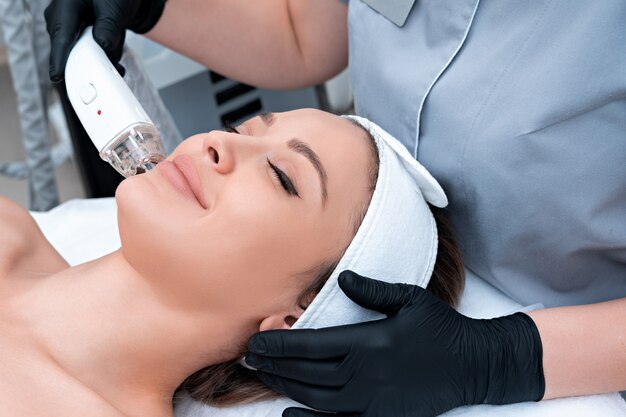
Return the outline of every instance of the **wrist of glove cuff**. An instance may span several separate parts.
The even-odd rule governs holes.
[[[142,0],[137,12],[132,21],[127,28],[138,34],[143,34],[149,31],[157,24],[163,13],[166,0]]]
[[[477,352],[472,363],[468,364],[467,375],[474,375],[475,381],[475,391],[467,396],[468,404],[492,404],[496,405],[507,404],[529,401],[538,401],[542,399],[545,391],[545,382],[543,368],[543,353],[541,340],[539,332],[533,320],[527,315],[523,313],[517,313],[512,315],[489,320],[473,320],[473,327],[478,327],[472,332]]]

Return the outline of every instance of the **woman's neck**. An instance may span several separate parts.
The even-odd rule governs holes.
[[[196,370],[215,362],[218,355],[210,341],[220,339],[228,330],[224,321],[211,316],[209,312],[190,312],[167,303],[150,287],[150,283],[128,264],[120,250],[100,259],[68,269],[43,280],[28,295],[22,313],[37,340],[54,361],[71,376],[126,415],[143,415],[149,411],[156,415],[171,415],[171,399],[175,389],[185,378]]]

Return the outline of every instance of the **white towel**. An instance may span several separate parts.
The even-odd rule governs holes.
[[[426,287],[431,277],[436,257],[438,244],[436,224],[427,202],[439,207],[445,207],[448,201],[442,188],[421,164],[413,158],[402,144],[377,125],[364,118],[353,116],[344,116],[368,130],[376,142],[379,156],[378,176],[369,206],[360,226],[337,266],[321,290],[292,328],[317,328],[356,323],[382,318],[382,314],[358,306],[348,298],[338,286],[337,278],[342,271],[349,269],[362,275],[392,282],[401,282]]]

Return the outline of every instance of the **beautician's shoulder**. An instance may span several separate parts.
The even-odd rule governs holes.
[[[0,196],[0,278],[14,272],[28,262],[29,269],[39,272],[56,272],[67,267],[68,265],[46,239],[31,215],[21,206],[7,197]]]

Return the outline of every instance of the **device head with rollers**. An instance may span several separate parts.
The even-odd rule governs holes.
[[[159,133],[154,124],[99,45],[93,40],[92,27],[87,27],[71,51],[68,59],[65,72],[66,88],[70,102],[87,133],[98,150],[102,159],[108,162],[124,177],[136,175],[152,169],[166,157]]]

